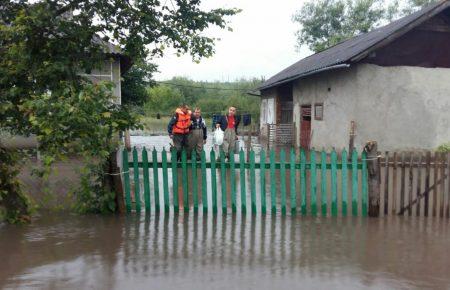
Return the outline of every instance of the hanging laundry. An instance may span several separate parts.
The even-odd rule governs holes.
[[[243,125],[246,126],[250,125],[251,123],[251,115],[249,114],[243,114]]]

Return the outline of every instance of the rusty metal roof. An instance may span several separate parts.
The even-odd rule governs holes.
[[[428,6],[419,11],[395,21],[385,26],[375,29],[368,33],[362,34],[340,43],[325,50],[305,58],[288,67],[270,78],[257,89],[262,90],[277,86],[303,77],[318,73],[323,71],[347,67],[352,63],[362,59],[374,50],[384,46],[391,42],[435,15],[450,7],[450,0],[444,0]]]

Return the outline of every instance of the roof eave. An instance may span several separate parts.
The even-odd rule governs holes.
[[[279,86],[283,84],[289,83],[289,82],[309,76],[323,72],[329,71],[332,70],[341,69],[350,67],[350,63],[340,63],[342,64],[337,64],[332,66],[324,67],[324,68],[312,71],[302,74],[291,77],[265,86],[258,87],[257,89],[260,91]]]

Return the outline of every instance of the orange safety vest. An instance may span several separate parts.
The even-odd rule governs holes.
[[[188,109],[187,113],[183,113],[181,109],[179,107],[176,111],[177,117],[177,121],[174,126],[172,132],[175,134],[186,134],[189,132],[189,128],[191,124],[191,116],[192,112]]]

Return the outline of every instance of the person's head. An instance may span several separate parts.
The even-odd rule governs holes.
[[[196,109],[195,107],[194,114],[193,112],[195,118],[199,118],[201,115],[201,109],[197,107]]]
[[[236,107],[232,106],[230,108],[229,106],[228,114],[232,116],[234,116],[236,113]]]
[[[189,108],[187,104],[183,103],[180,105],[180,108],[183,113],[187,113]]]

